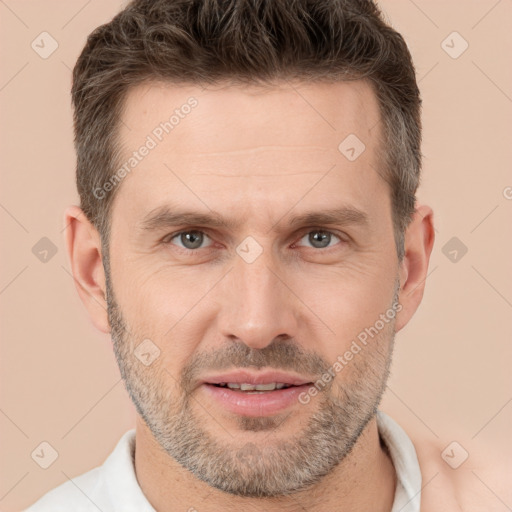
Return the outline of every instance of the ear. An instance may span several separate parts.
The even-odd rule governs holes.
[[[434,242],[433,210],[427,205],[418,205],[405,234],[404,245],[405,253],[399,269],[400,283],[399,303],[402,307],[397,315],[395,327],[396,332],[402,329],[410,320],[419,306],[423,296],[430,257]]]
[[[101,241],[98,231],[89,221],[82,210],[77,206],[69,206],[64,213],[66,247],[77,291],[88,312],[92,322],[97,329],[104,333],[110,333],[107,310],[105,277],[101,252]]]

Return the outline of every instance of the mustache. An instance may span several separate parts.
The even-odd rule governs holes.
[[[255,369],[270,368],[275,370],[292,371],[300,374],[320,376],[327,371],[330,365],[316,353],[304,350],[297,342],[290,338],[284,339],[278,337],[262,349],[254,349],[241,342],[232,342],[227,346],[220,349],[212,350],[196,354],[184,367],[182,373],[182,381],[187,387],[197,381],[203,373],[214,371],[220,372],[229,370],[233,368],[251,368]]]

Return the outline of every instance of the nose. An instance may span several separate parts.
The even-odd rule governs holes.
[[[264,251],[254,262],[248,263],[241,258],[235,258],[234,266],[224,282],[220,292],[222,307],[218,319],[222,335],[228,339],[236,339],[255,349],[263,349],[279,336],[296,338],[299,312],[297,308],[299,302],[290,289],[285,277],[276,267],[271,256],[267,256]]]

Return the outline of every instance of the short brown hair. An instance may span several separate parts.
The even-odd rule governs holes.
[[[281,80],[327,81],[365,79],[371,83],[379,102],[383,131],[383,165],[379,172],[390,185],[395,239],[399,261],[404,255],[404,233],[415,209],[415,194],[419,184],[421,163],[421,101],[411,56],[401,35],[389,26],[373,0],[134,0],[108,23],[96,28],[90,35],[73,71],[72,97],[74,109],[75,146],[77,154],[77,186],[83,211],[92,224],[97,228],[108,252],[111,206],[117,187],[100,198],[94,192],[113,176],[120,161],[118,131],[123,103],[129,89],[145,81],[159,81],[205,85],[227,80],[235,84],[269,84]]]

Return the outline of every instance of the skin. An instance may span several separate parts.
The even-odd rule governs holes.
[[[127,96],[120,135],[126,157],[143,144],[149,134],[192,95],[199,103],[120,183],[112,208],[109,275],[105,275],[99,234],[75,205],[66,209],[67,247],[78,290],[96,328],[111,335],[123,378],[137,409],[135,470],[143,492],[156,510],[260,511],[391,510],[396,483],[393,464],[380,443],[375,416],[388,377],[395,334],[408,323],[421,302],[434,236],[432,208],[419,204],[405,235],[405,258],[399,264],[394,241],[389,187],[377,171],[381,126],[376,98],[367,82],[327,84],[287,84],[265,89],[224,84],[206,88],[148,83],[131,90]],[[401,311],[307,404],[296,403],[282,413],[267,417],[248,418],[231,414],[209,399],[198,381],[208,373],[242,367],[281,369],[315,380],[345,352],[364,329],[371,326],[398,301]],[[239,224],[231,229],[186,225],[167,226],[150,232],[141,229],[143,217],[163,204],[205,213],[215,212]],[[290,226],[288,221],[298,214],[349,205],[365,213],[369,222]],[[341,141],[353,132],[367,148],[351,163],[337,148]],[[161,351],[149,367],[134,357],[134,349],[147,338]],[[257,241],[263,252],[250,264],[235,251],[248,235]],[[183,238],[171,236],[184,230],[204,232],[203,246],[186,250]],[[327,249],[316,246],[309,235],[320,231],[332,233]]]

